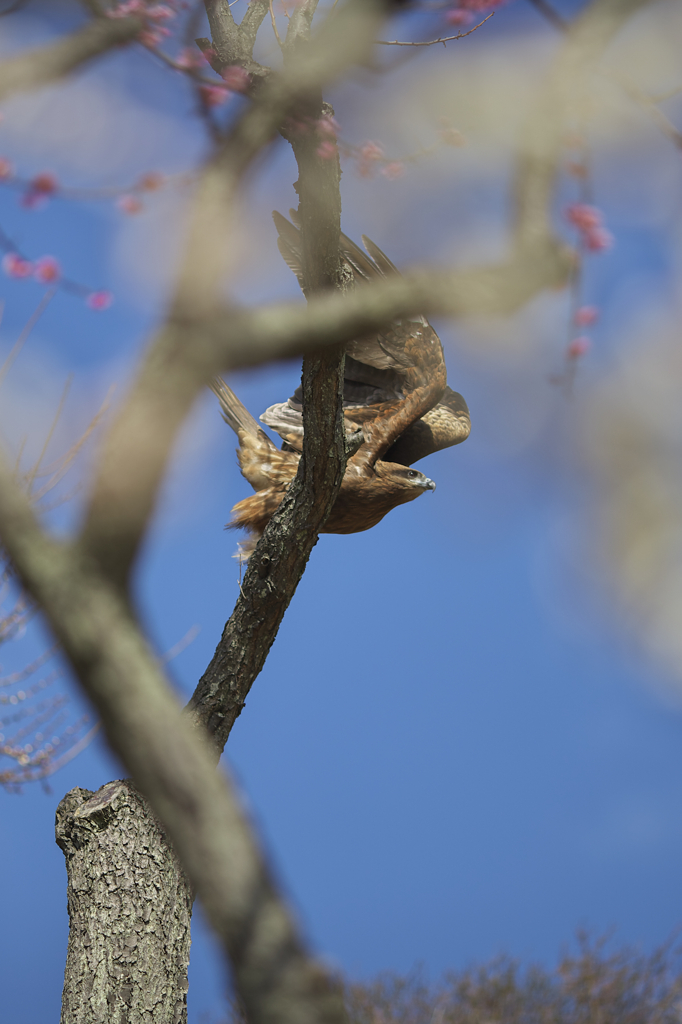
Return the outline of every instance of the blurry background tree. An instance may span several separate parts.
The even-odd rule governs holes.
[[[352,824],[351,845],[366,862],[374,809],[358,817],[351,767],[362,735],[344,740],[355,706],[372,692],[376,711],[361,718],[374,751],[389,706],[403,706],[411,760],[385,793],[409,789],[426,720],[443,722],[438,748],[460,745],[461,756],[444,789],[436,758],[415,795],[425,811],[415,834],[432,834],[439,817],[462,818],[468,792],[496,822],[493,845],[505,856],[505,787],[521,789],[532,808],[538,782],[575,773],[583,733],[567,728],[567,691],[547,711],[564,729],[543,738],[545,687],[520,687],[528,660],[508,672],[520,608],[518,549],[503,543],[507,531],[541,532],[539,590],[571,632],[593,618],[590,593],[605,592],[640,648],[653,653],[672,695],[680,672],[680,440],[675,283],[679,200],[679,11],[672,4],[597,0],[583,9],[512,5],[491,18],[488,0],[435,3],[239,3],[10,4],[2,21],[7,57],[0,72],[4,110],[1,173],[7,199],[0,238],[8,284],[7,337],[34,312],[36,284],[57,294],[40,323],[46,339],[16,363],[3,407],[3,428],[13,457],[30,425],[39,468],[47,397],[72,366],[80,372],[71,407],[88,422],[110,380],[135,380],[100,449],[84,499],[45,514],[54,532],[80,538],[75,547],[53,545],[39,531],[6,469],[0,499],[0,534],[102,718],[110,743],[169,831],[232,961],[237,989],[252,1018],[341,1014],[335,994],[320,986],[229,796],[179,719],[123,595],[152,511],[161,509],[134,591],[154,647],[165,652],[201,617],[206,647],[179,671],[191,692],[226,616],[225,576],[242,597],[193,707],[222,744],[260,667],[307,558],[344,461],[333,401],[338,355],[308,360],[309,407],[318,424],[299,491],[241,583],[218,531],[234,499],[222,486],[225,440],[214,409],[191,414],[159,503],[156,496],[175,437],[208,376],[344,341],[394,315],[424,311],[459,319],[450,381],[471,399],[480,443],[473,455],[441,454],[430,472],[440,484],[436,511],[416,505],[366,537],[329,539],[319,565],[335,589],[303,604],[298,639],[269,678],[286,677],[263,705],[284,740],[275,774],[297,794],[311,768],[311,735],[349,749],[320,833]],[[64,1020],[183,1018],[189,896],[163,841],[129,789],[112,783],[99,792],[73,790],[61,808],[57,836],[70,861],[74,918]],[[268,213],[296,201],[290,185],[297,177],[312,285],[334,284],[338,204],[333,200],[338,154],[344,162],[344,230],[373,236],[401,266],[419,261],[433,268],[352,298],[315,298],[306,317],[298,303],[269,305],[287,287]],[[85,741],[87,708],[46,735],[41,718],[59,709],[36,701],[31,722],[7,723],[8,784],[40,776],[58,744]],[[592,846],[649,843],[662,821],[671,860],[679,830],[669,828],[672,784],[652,827],[629,806],[608,833],[593,829]],[[483,683],[479,723],[499,750],[490,787],[462,783],[487,772],[474,743],[472,691]],[[285,366],[263,385],[239,381],[257,411],[290,393],[293,369]],[[595,716],[594,745],[627,764],[629,731],[613,741],[605,706]],[[263,921],[273,913],[283,929],[273,950],[256,927],[242,940],[255,889]],[[29,698],[20,673],[41,665],[38,651],[6,673],[18,705]],[[408,913],[401,899],[375,913],[374,941]],[[559,670],[556,650],[547,649],[533,676],[574,679],[575,663]],[[485,922],[457,938],[459,956],[478,955]],[[646,933],[680,919],[667,892]],[[467,496],[477,460],[491,467],[474,505]],[[320,677],[338,695],[315,720]],[[647,697],[630,703],[630,718],[656,720]],[[620,917],[626,883],[599,910]],[[298,751],[289,746],[302,721],[316,722]],[[554,921],[576,923],[569,891]],[[562,903],[561,857],[547,888]],[[539,521],[535,505],[550,492],[550,523]],[[139,337],[158,330],[137,371]],[[274,140],[278,129],[291,142],[299,168]],[[523,852],[532,878],[542,842]],[[469,884],[466,861],[444,871]],[[546,567],[569,562],[560,587]],[[563,742],[553,773],[547,770],[548,749]],[[67,417],[60,429],[68,450],[76,435]],[[377,768],[363,763],[357,779],[365,787]],[[595,691],[587,685],[581,702],[594,715]],[[415,721],[414,678],[426,716]],[[494,526],[489,508],[515,509]],[[324,893],[338,886],[331,868],[321,884]],[[115,772],[98,763],[95,786]],[[313,15],[321,38],[306,46]],[[464,634],[473,641],[472,657],[463,660]],[[525,772],[523,752],[540,735]],[[456,704],[439,703],[455,682]],[[102,254],[112,240],[113,268]],[[150,900],[155,885],[170,898]]]

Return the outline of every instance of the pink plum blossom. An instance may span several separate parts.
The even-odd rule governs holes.
[[[582,232],[588,231],[602,226],[603,220],[603,216],[600,210],[593,206],[582,203],[576,203],[569,206],[566,211],[566,216],[567,220]]]
[[[143,175],[138,184],[139,188],[144,191],[155,191],[161,188],[166,180],[160,172],[148,172],[147,174]]]
[[[132,195],[124,195],[119,198],[117,202],[118,209],[127,214],[132,215],[139,213],[143,208],[142,202],[136,197]]]
[[[233,92],[238,93],[243,93],[248,89],[250,82],[250,76],[242,67],[235,65],[231,65],[221,70],[220,74],[228,89]]]
[[[2,260],[2,269],[9,277],[16,278],[26,278],[32,275],[33,271],[33,264],[16,253],[7,253]]]
[[[205,85],[200,87],[199,91],[206,105],[210,107],[218,106],[224,103],[229,97],[228,89],[218,86]]]
[[[145,17],[155,20],[165,20],[175,18],[178,13],[166,4],[154,4],[154,5],[147,7],[144,13]]]
[[[588,336],[579,336],[572,340],[568,345],[566,354],[569,359],[577,359],[587,354],[591,346],[591,342]]]
[[[61,270],[58,262],[53,256],[44,256],[37,260],[34,265],[33,274],[35,280],[42,284],[51,284],[56,282],[61,275]]]
[[[110,291],[102,290],[89,293],[85,300],[88,307],[98,311],[104,310],[110,307],[113,301],[113,296]]]
[[[393,180],[402,177],[404,173],[404,164],[400,161],[391,161],[384,166],[381,170],[381,174],[390,180]]]
[[[25,207],[31,209],[35,209],[42,206],[46,203],[49,196],[55,193],[58,187],[58,182],[56,176],[48,172],[42,172],[30,180],[26,190],[21,199],[21,204]]]
[[[201,67],[207,63],[207,58],[201,50],[185,47],[175,59],[175,63],[182,68],[189,70],[193,70]]]
[[[474,15],[470,11],[458,8],[447,12],[445,19],[448,24],[455,26],[464,26],[472,23],[474,19]]]
[[[334,159],[337,154],[337,147],[335,142],[330,140],[324,140],[319,146],[316,151],[316,153],[321,159],[326,160]]]
[[[614,240],[612,233],[602,227],[600,227],[584,232],[583,237],[584,244],[589,251],[594,252],[604,251],[610,249],[613,245]]]
[[[0,158],[0,180],[6,180],[14,176],[14,168],[10,161],[5,158]]]
[[[587,327],[596,323],[599,317],[599,310],[593,306],[582,306],[574,313],[574,323],[580,327]]]
[[[359,153],[360,158],[358,168],[360,175],[364,177],[368,177],[372,175],[374,169],[373,165],[384,159],[384,152],[381,146],[374,142],[368,141],[360,148]]]
[[[122,18],[138,14],[144,14],[146,6],[144,0],[125,0],[125,2],[119,4],[116,8],[112,9],[107,12],[108,16],[112,18]]]
[[[334,117],[329,114],[326,114],[317,121],[317,130],[320,134],[336,139],[340,128],[339,124]]]
[[[603,214],[598,208],[584,203],[577,203],[569,206],[566,210],[566,219],[575,226],[580,233],[582,243],[587,250],[593,252],[603,251],[613,246],[613,236],[603,225]]]

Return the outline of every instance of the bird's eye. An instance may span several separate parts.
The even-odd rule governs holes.
[[[408,478],[412,478],[412,479],[417,477],[417,472],[412,470],[409,470],[407,474]]]

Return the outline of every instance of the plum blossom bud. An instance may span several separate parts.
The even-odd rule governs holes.
[[[374,170],[374,164],[384,159],[384,153],[382,147],[376,143],[368,141],[359,149],[359,160],[358,169],[361,176],[366,177],[370,177]]]
[[[250,84],[250,76],[242,67],[235,65],[231,65],[221,70],[220,75],[229,90],[236,93],[242,93],[246,91]]]
[[[52,194],[58,189],[58,182],[56,176],[48,172],[42,172],[34,177],[29,183],[29,186],[33,191],[42,193],[47,195]]]
[[[117,202],[118,209],[127,214],[132,215],[139,213],[143,208],[142,202],[136,197],[132,195],[124,195],[119,198]]]
[[[55,193],[58,187],[58,182],[56,177],[52,174],[48,172],[42,172],[30,180],[26,191],[21,198],[21,203],[25,208],[34,209],[41,207],[46,203],[49,196]]]
[[[178,13],[166,4],[156,4],[145,8],[145,17],[155,20],[163,20],[175,18]]]
[[[383,159],[384,155],[382,147],[376,143],[369,141],[360,148],[360,155],[363,161],[378,161]]]
[[[163,175],[157,172],[150,172],[142,176],[137,186],[143,191],[155,191],[159,189],[163,186],[165,179]]]
[[[207,58],[200,50],[187,47],[185,47],[175,59],[175,63],[180,67],[187,70],[192,70],[201,67],[207,63]]]
[[[566,216],[567,220],[582,232],[588,231],[601,227],[603,222],[602,212],[595,207],[582,203],[576,203],[569,206],[566,210]]]
[[[119,3],[117,7],[108,11],[107,15],[112,18],[122,18],[137,14],[145,14],[145,0],[125,0],[125,2]]]
[[[170,30],[164,27],[158,26],[152,28],[144,29],[138,33],[137,40],[143,45],[152,48],[156,47],[162,42],[164,38],[170,35]]]
[[[336,140],[340,127],[336,119],[329,114],[326,114],[317,121],[317,131],[322,135]]]
[[[209,107],[214,107],[222,104],[229,98],[229,92],[224,87],[205,85],[200,87],[199,91],[205,104]]]
[[[579,336],[571,341],[568,346],[566,353],[568,358],[574,360],[584,356],[590,350],[591,342],[587,336]]]
[[[567,220],[577,228],[581,235],[581,242],[588,251],[595,252],[603,251],[613,246],[613,235],[603,227],[603,214],[598,208],[584,203],[576,203],[568,207],[565,213]]]
[[[448,24],[455,26],[464,26],[472,23],[474,19],[473,15],[470,11],[459,8],[457,8],[446,13],[445,19]]]
[[[599,310],[593,306],[582,306],[574,313],[574,323],[580,327],[587,327],[596,323],[599,317]]]
[[[337,147],[335,142],[330,140],[324,140],[319,146],[316,151],[317,156],[324,160],[330,160],[335,158],[337,154]]]
[[[393,180],[402,177],[404,173],[404,164],[400,161],[391,161],[381,169],[381,174],[390,180]]]
[[[0,158],[0,180],[6,180],[12,178],[14,175],[14,168],[10,161],[5,158]]]
[[[90,293],[85,300],[87,306],[92,309],[98,311],[104,310],[110,307],[113,301],[113,296],[110,291],[103,290]]]
[[[584,232],[583,237],[583,241],[587,249],[592,252],[604,251],[612,248],[614,242],[613,235],[606,228],[600,227]]]
[[[33,264],[16,253],[7,253],[2,260],[2,269],[9,277],[16,278],[26,278],[31,276],[33,272]]]
[[[61,270],[58,262],[53,256],[44,256],[36,261],[34,265],[33,275],[36,281],[42,284],[51,284],[56,282],[61,275]]]

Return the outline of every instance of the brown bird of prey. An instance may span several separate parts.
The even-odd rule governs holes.
[[[427,490],[435,490],[434,482],[410,466],[427,455],[465,440],[470,430],[469,412],[463,397],[446,386],[446,373],[441,342],[426,318],[394,320],[379,333],[354,340],[347,346],[343,405],[347,436],[362,430],[363,442],[348,461],[341,489],[322,532],[331,533],[362,532],[377,524],[392,508],[417,498]],[[239,438],[238,458],[242,473],[257,493],[235,504],[230,527],[248,529],[251,538],[241,545],[241,554],[248,557],[296,473],[303,441],[302,396],[300,387],[288,401],[272,406],[259,418],[283,438],[282,450],[277,448],[223,380],[216,378],[210,386],[220,401],[222,416]],[[343,234],[339,237],[341,255],[356,284],[399,273],[393,264],[369,238],[362,237],[368,256]],[[279,250],[303,287],[299,232],[296,226],[275,211]]]

